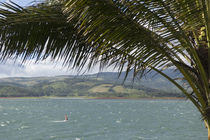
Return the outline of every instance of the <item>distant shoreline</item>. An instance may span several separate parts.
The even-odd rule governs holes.
[[[181,99],[182,100],[187,98],[183,97],[147,97],[137,98],[133,98],[119,97],[97,97],[94,99],[132,99],[130,100],[135,99],[143,99],[147,100],[154,99],[160,99],[173,100],[177,100]]]
[[[124,99],[139,100],[148,100],[157,99],[172,100],[183,100],[188,98],[182,97],[147,97],[135,98],[119,97],[90,97],[86,96],[82,97],[84,96],[78,97],[65,97],[49,96],[43,96],[37,97],[33,96],[35,97],[0,97],[0,99],[103,99],[101,100],[106,99],[115,99],[113,100],[117,99],[116,100],[120,99]]]

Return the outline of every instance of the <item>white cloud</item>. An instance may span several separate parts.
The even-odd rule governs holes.
[[[10,3],[10,1],[11,1],[19,5],[24,6],[31,5],[31,3],[37,1],[35,0],[0,0],[0,2],[5,2]],[[39,2],[38,0],[37,2]]]
[[[0,66],[0,77],[8,77],[10,75],[23,74],[24,70],[23,72],[24,68],[24,66],[21,66],[17,63],[15,63],[10,60],[8,61],[6,62],[8,63],[1,63]]]
[[[33,61],[26,62],[24,71],[25,71],[26,74],[30,76],[47,76],[64,75],[75,75],[76,73],[76,71],[72,69],[62,66],[62,61],[54,63],[52,62],[48,59],[44,61],[40,61],[39,63],[36,63]]]
[[[35,61],[33,60],[27,60],[26,63],[25,63],[21,65],[21,62],[17,60],[14,64],[14,61],[12,60],[7,60],[7,62],[5,63],[0,63],[0,78],[5,77],[28,77],[47,76],[66,75],[70,75],[83,74],[83,72],[78,73],[78,71],[62,66],[62,61],[61,61],[54,63],[49,59],[44,60],[46,61],[40,61],[39,63],[35,63]],[[34,0],[11,0],[14,2],[22,6],[28,5]],[[84,74],[90,74],[99,72],[99,68],[98,66],[92,69],[92,70],[85,73]],[[0,0],[0,2],[9,2],[9,0]],[[111,68],[106,70],[104,71],[113,71]]]
[[[86,70],[85,67],[83,71],[79,73],[76,69],[73,69],[65,67],[62,65],[62,61],[56,62],[52,62],[51,59],[46,59],[46,60],[35,63],[35,61],[33,60],[28,60],[23,64],[22,65],[20,60],[16,60],[16,62],[13,61],[15,60],[7,60],[7,62],[5,63],[0,63],[0,78],[7,77],[29,77],[48,76],[67,75],[87,74],[99,73],[99,67],[97,66],[93,68],[89,71],[83,72]],[[110,68],[105,70],[103,71],[114,71]]]

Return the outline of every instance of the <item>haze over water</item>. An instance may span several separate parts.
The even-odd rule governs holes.
[[[207,139],[207,131],[204,126],[199,113],[189,101],[181,100],[94,100],[78,99],[80,100],[72,99],[0,99],[0,139],[3,140],[203,140]],[[65,113],[69,118],[68,122],[63,121]]]

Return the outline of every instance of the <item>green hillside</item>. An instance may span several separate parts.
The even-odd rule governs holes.
[[[65,96],[76,97],[80,96],[97,97],[122,97],[131,98],[152,97],[181,97],[182,95],[175,89],[173,85],[168,84],[168,80],[156,78],[142,79],[141,81],[137,80],[133,82],[130,75],[123,85],[123,78],[121,77],[117,78],[119,74],[112,72],[114,73],[101,73],[92,75],[72,76],[67,76],[45,77],[28,77],[30,78],[22,77],[6,78],[0,79],[0,97],[13,97],[36,96],[60,96],[64,97]],[[161,89],[161,85],[165,83],[165,87]],[[154,86],[145,86],[150,84]],[[160,82],[160,84],[156,84]]]

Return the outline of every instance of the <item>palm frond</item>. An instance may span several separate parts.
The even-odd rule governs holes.
[[[25,9],[18,5],[5,3],[2,5],[5,7],[0,9],[0,38],[1,42],[0,46],[1,60],[4,60],[9,57],[21,57],[24,62],[27,59],[33,59],[42,60],[49,56],[53,59],[64,59],[64,64],[68,65],[72,63],[76,66],[84,65],[81,61],[87,61],[90,56],[92,49],[85,42],[85,38],[78,34],[74,27],[74,23],[71,24],[67,23],[65,15],[63,14],[61,5],[52,5],[52,6],[41,4],[36,7],[29,7]]]
[[[178,68],[192,88],[201,104],[202,108],[206,108],[206,101],[209,97],[208,73],[198,50],[200,43],[197,38],[199,34],[198,30],[206,23],[203,17],[203,6],[201,2],[197,0],[190,0],[186,1],[176,0],[169,1],[155,0],[136,0],[130,1],[122,0],[118,1],[112,0],[100,0],[96,2],[89,0],[67,0],[65,4],[64,12],[68,17],[69,23],[73,18],[78,17],[79,19],[75,26],[82,35],[86,37],[91,44],[102,57],[101,62],[112,64],[119,67],[120,72],[125,66],[128,72],[133,69],[136,73],[147,68],[158,68],[166,66],[171,63]],[[194,80],[200,81],[196,83]]]

